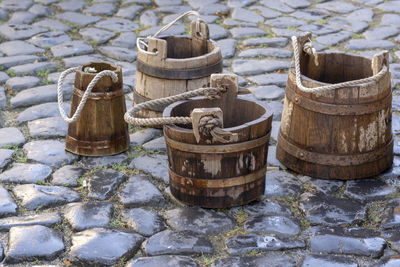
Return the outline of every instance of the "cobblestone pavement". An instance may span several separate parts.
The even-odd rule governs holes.
[[[0,257],[8,266],[70,266],[74,265],[161,266],[400,266],[400,157],[395,157],[393,168],[376,179],[346,182],[318,180],[288,172],[275,158],[275,148],[289,63],[292,54],[289,37],[302,31],[313,31],[317,50],[341,50],[369,56],[382,49],[390,50],[394,89],[400,84],[400,1],[374,0],[327,1],[319,0],[97,0],[0,0],[0,106],[1,110],[0,148],[0,167],[4,169],[0,175]],[[135,81],[136,37],[149,35],[174,18],[177,13],[197,9],[209,24],[212,38],[222,47],[225,71],[240,74],[240,83],[249,87],[253,94],[246,97],[262,100],[274,111],[273,133],[267,162],[282,169],[267,173],[267,186],[263,200],[243,207],[226,210],[210,210],[182,206],[169,197],[166,148],[161,131],[156,129],[131,129],[131,147],[128,152],[117,156],[94,158],[79,157],[63,151],[67,125],[59,116],[56,100],[56,82],[61,70],[93,60],[108,60],[122,65],[128,108],[132,105],[132,89]],[[393,133],[400,132],[400,98],[394,90],[393,111]],[[187,22],[170,28],[169,33],[182,34],[188,30]],[[71,96],[73,76],[69,76],[65,91]],[[396,138],[395,154],[400,156],[400,147]]]

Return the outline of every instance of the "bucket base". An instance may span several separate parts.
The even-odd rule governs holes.
[[[66,143],[65,150],[74,154],[85,156],[108,156],[118,154],[124,152],[128,150],[130,144],[129,137],[122,136],[118,138],[112,140],[98,141],[88,141],[78,140],[70,136],[66,136]]]

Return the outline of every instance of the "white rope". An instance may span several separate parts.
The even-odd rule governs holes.
[[[193,15],[197,16],[196,31],[199,32],[200,28],[200,15],[198,12],[194,11],[189,11],[180,15],[172,21],[164,26],[153,35],[145,38],[138,37],[137,40],[137,48],[142,52],[148,55],[157,55],[159,51],[151,52],[153,51],[148,51],[143,48],[144,47],[148,48],[148,44],[144,41],[149,39],[147,38],[152,38],[156,37],[167,30],[177,22],[181,19],[191,15]]]
[[[78,118],[83,109],[88,98],[93,88],[97,83],[100,79],[106,76],[110,76],[114,83],[118,82],[118,76],[113,71],[107,70],[102,71],[97,74],[88,85],[76,110],[72,117],[68,117],[66,113],[64,108],[63,97],[62,87],[64,83],[65,77],[69,74],[77,71],[80,67],[74,67],[68,69],[61,73],[60,77],[59,77],[57,90],[58,96],[58,105],[61,116],[67,123],[75,122]]]
[[[303,85],[301,79],[300,62],[300,58],[298,46],[297,37],[292,35],[292,44],[294,52],[295,65],[295,69],[296,83],[298,88],[303,91],[312,93],[325,91],[329,90],[340,89],[338,88],[348,87],[364,83],[375,82],[379,81],[387,72],[388,70],[387,66],[383,66],[379,73],[367,78],[356,80],[349,81],[340,83],[310,88]],[[307,49],[312,51],[311,44],[307,44],[308,48]]]

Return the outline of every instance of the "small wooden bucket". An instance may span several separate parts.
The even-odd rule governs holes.
[[[74,114],[80,102],[85,91],[89,84],[100,71],[109,70],[116,74],[118,78],[118,82],[113,82],[110,77],[102,77],[93,88],[81,113],[76,121],[69,123],[66,139],[66,150],[76,154],[87,156],[103,156],[117,154],[127,150],[130,143],[129,139],[128,126],[123,117],[126,110],[125,98],[123,90],[122,71],[120,67],[110,63],[98,62],[93,62],[79,67],[76,71],[70,114]],[[88,68],[94,68],[96,71],[92,73],[84,72]]]
[[[204,97],[199,97],[171,104],[163,112],[164,117],[178,117],[192,115],[193,126],[170,124],[164,126],[164,134],[167,146],[169,165],[170,186],[172,194],[179,200],[187,204],[210,208],[226,208],[246,204],[256,199],[264,193],[265,187],[266,164],[272,119],[272,112],[268,110],[258,102],[240,99],[236,97],[238,88],[236,75],[212,74],[211,79],[211,87],[224,86],[228,91],[222,95],[221,99],[211,100]],[[197,129],[201,119],[211,114],[224,121],[224,130],[237,134],[237,140],[229,143],[221,143],[199,133]]]
[[[388,57],[388,53],[384,52],[374,56],[373,60],[358,55],[336,52],[318,53],[318,67],[312,58],[301,49],[311,37],[311,33],[298,38],[298,46],[301,50],[300,57],[301,80],[302,84],[310,88],[356,80],[377,77],[374,81],[358,83],[357,85],[345,86],[337,89],[320,92],[306,92],[299,88],[296,78],[294,66],[290,70],[286,89],[286,93],[277,148],[277,158],[287,167],[297,172],[314,177],[328,179],[339,179],[343,180],[370,177],[378,174],[392,166],[393,154],[393,143],[391,127],[391,102],[392,98]]]
[[[221,50],[214,42],[209,39],[209,32],[208,25],[203,22],[193,21],[191,24],[191,37],[179,36],[168,36],[157,38],[148,38],[147,51],[141,48],[140,42],[138,42],[138,49],[137,66],[134,96],[134,105],[151,100],[170,96],[207,86],[210,80],[211,73],[221,73],[223,67]],[[146,109],[139,112],[137,116],[142,118],[161,117],[164,107],[161,106],[150,109]]]

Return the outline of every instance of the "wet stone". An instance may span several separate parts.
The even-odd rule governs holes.
[[[225,39],[217,41],[217,45],[221,48],[222,57],[225,58],[229,58],[233,57],[235,53],[235,49],[237,41],[234,39]]]
[[[42,182],[46,180],[50,175],[52,173],[52,169],[46,165],[40,164],[16,163],[15,163],[12,168],[5,171],[0,174],[0,181],[4,183],[31,183]]]
[[[8,21],[9,24],[30,24],[36,17],[36,15],[30,12],[23,11],[19,11],[12,14],[12,15]]]
[[[15,214],[17,210],[17,206],[8,191],[2,186],[0,186],[0,216]]]
[[[396,227],[400,227],[400,198],[396,198],[398,199],[391,199],[387,205],[388,209],[389,207],[389,212],[388,217],[384,219],[384,221],[383,228],[388,229]]]
[[[321,193],[311,194],[313,193],[305,193],[301,195],[300,202],[300,207],[305,214],[307,219],[313,224],[319,224],[332,226],[344,224],[357,224],[364,220],[366,213],[366,206],[355,200],[340,198],[325,195]]]
[[[7,81],[5,84],[5,89],[10,90],[14,92],[18,92],[28,88],[31,88],[39,84],[40,80],[39,78],[32,76],[25,76],[23,77],[13,77],[7,80]]]
[[[38,26],[39,26],[50,29],[56,31],[64,31],[62,32],[68,31],[71,29],[70,27],[66,25],[59,21],[51,19],[44,19],[34,23],[33,25]]]
[[[61,117],[57,116],[58,117],[51,117],[39,119],[33,121],[29,121],[28,123],[28,127],[30,135],[33,138],[38,138],[61,137],[65,137],[67,132],[68,124]]]
[[[134,168],[148,173],[157,178],[162,179],[165,183],[169,184],[168,164],[168,160],[167,156],[163,155],[159,155],[158,154],[154,155],[146,155],[135,158],[129,165],[129,168]]]
[[[9,243],[5,261],[8,263],[17,263],[27,261],[33,261],[37,259],[43,259],[50,260],[54,259],[57,255],[63,251],[65,247],[63,242],[62,235],[58,232],[47,227],[39,225],[33,226],[19,226],[11,228],[9,234]]]
[[[122,214],[123,220],[127,222],[128,226],[133,228],[134,231],[144,236],[151,236],[165,229],[166,225],[163,219],[160,215],[153,211],[140,208],[135,208],[133,209],[128,209],[124,210]]]
[[[74,56],[91,53],[93,52],[93,49],[91,45],[85,42],[77,40],[73,41],[67,42],[61,44],[51,47],[51,51],[55,58],[56,57],[61,57]]]
[[[15,96],[11,98],[10,103],[13,108],[25,107],[40,104],[47,102],[52,102],[57,101],[57,84],[52,84],[50,85],[46,85],[24,90],[20,92]],[[67,99],[71,96],[73,88],[71,84],[71,86],[64,86],[63,90],[64,98]]]
[[[400,265],[400,258],[395,256],[392,257],[387,259],[382,260],[381,265],[378,266],[382,267],[395,267]]]
[[[293,220],[295,219],[284,216],[276,216],[260,215],[256,215],[256,216],[249,218],[245,224],[245,228],[248,232],[252,233],[265,234],[271,234],[280,238],[287,238],[292,237],[300,233],[300,227],[298,223]]]
[[[129,258],[133,257],[143,240],[143,237],[137,234],[124,232],[113,229],[95,228],[87,230],[72,235],[72,246],[69,255],[71,262],[78,264],[84,264],[89,266],[102,265],[114,265],[122,258]]]
[[[118,60],[131,62],[135,61],[135,60],[137,56],[137,52],[127,48],[110,46],[103,46],[105,47],[100,47],[99,50],[101,53],[111,58]]]
[[[188,231],[177,231],[165,230],[154,235],[147,239],[144,246],[146,254],[151,256],[156,255],[177,254],[184,255],[188,255],[206,253],[213,253],[213,248],[211,242],[203,235],[195,233]]]
[[[225,231],[232,229],[235,225],[234,220],[230,217],[223,213],[197,207],[184,207],[182,208],[178,208],[171,210],[165,212],[165,216],[169,225],[175,230],[181,231],[185,230],[207,235],[212,234],[218,234]]]
[[[341,31],[341,32],[329,34],[328,35],[320,36],[316,38],[316,41],[325,45],[332,46],[336,45],[339,43],[344,41],[348,39],[352,36],[352,33],[344,31]]]
[[[379,27],[369,30],[364,33],[365,38],[369,40],[381,40],[386,39],[393,36],[397,35],[400,31],[397,27],[391,26],[385,26],[383,27]]]
[[[24,149],[27,155],[27,158],[53,167],[59,167],[63,164],[69,164],[76,160],[77,156],[65,151],[65,146],[64,142],[62,142],[55,140],[39,140],[37,141],[32,141],[24,145]]]
[[[18,123],[22,123],[27,121],[31,121],[44,118],[59,116],[59,114],[58,103],[53,102],[51,103],[46,103],[37,105],[30,107],[19,113],[17,119]],[[66,111],[70,110],[70,104],[66,103],[64,104]]]
[[[85,5],[85,1],[79,0],[68,0],[70,1],[65,1],[58,4],[57,5],[61,10],[66,11],[78,11],[83,8],[86,4]]]
[[[242,255],[250,252],[254,250],[258,252],[267,251],[272,251],[283,250],[288,249],[301,248],[305,247],[305,241],[301,240],[282,239],[272,236],[264,236],[253,234],[246,235],[238,235],[228,239],[225,242],[227,250],[230,255]]]
[[[382,236],[390,243],[390,248],[398,252],[400,252],[400,232],[398,228],[393,228],[395,229],[385,230],[382,232]]]
[[[140,27],[135,23],[134,23],[129,20],[118,18],[111,18],[106,20],[102,20],[94,25],[97,27],[112,31],[125,32],[135,31]]]
[[[275,200],[267,199],[267,198],[262,201],[257,202],[244,206],[243,207],[243,211],[248,214],[251,215],[280,215],[287,216],[291,215],[291,212],[289,207],[285,204]]]
[[[2,169],[6,166],[7,166],[9,162],[10,162],[15,151],[11,149],[0,149],[0,168]]]
[[[232,66],[233,72],[239,75],[254,75],[263,73],[276,71],[281,69],[285,69],[289,68],[289,61],[266,60],[244,60],[238,59],[233,61]]]
[[[22,226],[42,225],[48,227],[52,227],[54,224],[61,223],[61,218],[58,212],[46,212],[48,213],[43,213],[31,215],[20,217],[10,217],[2,219],[0,219],[0,230],[3,231],[8,231],[11,227]]]
[[[39,33],[45,32],[49,30],[47,29],[39,26],[35,26],[26,24],[4,24],[0,26],[0,36],[6,39],[11,40],[16,40],[27,39]]]
[[[24,185],[18,185],[13,188],[13,192],[16,198],[20,200],[22,205],[28,210],[34,210],[40,207],[44,208],[59,205],[61,205],[72,202],[79,201],[80,197],[79,193],[67,188],[56,186],[45,186],[33,184],[26,184]]]
[[[72,165],[67,165],[62,167],[53,173],[52,178],[53,176],[52,182],[54,185],[65,186],[77,186],[78,184],[77,180],[84,174],[84,170],[82,168]]]
[[[146,176],[142,175],[136,175],[131,177],[122,189],[118,195],[121,203],[126,207],[152,206],[160,207],[164,205],[165,201],[164,197],[158,189],[148,180]]]
[[[167,150],[166,147],[165,139],[162,135],[161,137],[157,138],[145,143],[142,147],[146,150],[159,151],[163,151],[165,152]]]
[[[377,49],[389,49],[389,50],[395,47],[396,46],[393,42],[386,40],[375,40],[357,39],[353,39],[352,41],[351,39],[347,45],[347,48],[353,50],[358,50]]]
[[[13,66],[20,65],[28,63],[31,63],[35,61],[40,61],[44,58],[38,56],[32,55],[18,55],[20,56],[1,57],[0,58],[0,67],[2,67],[5,69],[6,69]],[[1,43],[0,45],[1,47]]]
[[[269,86],[264,86],[250,87],[248,88],[256,98],[258,100],[274,100],[281,99],[285,96],[285,91],[281,88],[275,85],[267,85]]]
[[[233,38],[237,39],[240,38],[252,36],[261,36],[266,35],[266,32],[260,29],[253,27],[238,27],[230,29],[231,35],[232,33]]]
[[[94,4],[84,10],[84,12],[93,15],[103,15],[110,16],[116,12],[116,8],[114,4],[110,3],[100,3],[98,4]]]
[[[3,147],[12,145],[16,145],[18,146],[24,143],[25,143],[25,138],[21,131],[17,128],[13,127],[7,127],[5,128],[0,128],[0,147]]]
[[[295,195],[300,194],[302,190],[301,183],[295,176],[287,172],[275,170],[273,171],[268,171],[266,175],[266,189],[264,195],[268,196],[284,197],[290,195]]]
[[[157,26],[158,24],[159,19],[158,18],[154,11],[150,10],[146,10],[145,13],[144,11],[140,17],[140,24],[144,25],[145,26]]]
[[[350,198],[359,200],[360,201],[367,201],[383,199],[391,194],[396,193],[396,189],[386,183],[382,180],[376,179],[362,179],[358,180],[351,180],[346,183],[346,189],[344,194]]]
[[[35,46],[24,41],[22,41],[16,40],[18,41],[2,42],[0,45],[0,51],[8,56],[14,56],[32,54],[37,53],[41,53],[45,52],[45,50],[41,48],[35,47]],[[20,62],[23,63],[29,63],[27,62]]]
[[[262,6],[254,5],[256,6],[250,6],[251,11],[252,10],[256,10],[259,11],[260,14],[265,18],[270,19],[275,18],[281,15],[281,13],[269,8]]]
[[[29,42],[37,46],[42,48],[49,47],[63,43],[71,41],[71,39],[68,35],[61,31],[52,31],[50,32],[43,33],[33,36],[29,41]]]
[[[191,258],[186,256],[170,255],[160,255],[162,256],[145,257],[141,257],[134,259],[125,266],[128,267],[157,267],[161,266],[168,267],[196,267],[198,266],[196,262]]]
[[[125,7],[121,7],[116,14],[117,17],[121,17],[127,19],[133,20],[139,12],[143,10],[143,7],[141,6],[137,6],[133,5],[131,6]]]
[[[337,192],[343,185],[344,184],[343,181],[337,180],[330,180],[316,179],[310,178],[310,182],[312,187],[316,188],[318,192],[322,192],[325,194],[331,194]]]
[[[288,76],[287,74],[277,73],[270,73],[266,74],[262,74],[254,76],[247,77],[248,80],[259,85],[274,85],[282,87],[286,86],[287,78],[288,80]]]
[[[86,26],[89,24],[91,24],[101,20],[101,17],[97,16],[93,16],[85,15],[79,13],[73,12],[64,12],[66,13],[57,14],[56,17],[57,18],[63,21],[81,26]]]
[[[338,256],[330,255],[309,255],[307,256],[306,256],[303,262],[302,267],[317,267],[321,266],[328,267],[340,266],[345,267],[356,267],[358,266],[357,261],[349,257]]]
[[[285,255],[281,255],[267,254],[269,255],[252,256],[234,257],[230,257],[216,260],[212,266],[215,267],[238,266],[236,267],[243,266],[261,267],[268,266],[276,266],[293,267],[297,266],[295,261],[291,258]]]
[[[162,135],[162,131],[158,129],[150,128],[146,128],[146,129],[138,131],[130,135],[130,142],[136,146],[141,145],[147,142],[156,137],[158,137]]]
[[[111,32],[99,29],[93,28],[84,28],[79,31],[79,34],[81,34],[83,39],[86,41],[94,41],[99,44],[106,43],[107,41],[115,36],[115,34]]]
[[[109,198],[114,195],[119,185],[126,179],[125,175],[117,171],[113,170],[99,170],[89,179],[88,188],[89,190],[88,197],[94,199],[101,200],[105,200]]]
[[[124,32],[119,35],[119,37],[112,41],[112,45],[114,46],[128,48],[132,48],[136,46],[136,34],[132,32]]]
[[[240,8],[235,8],[232,13],[232,18],[236,20],[246,21],[247,22],[256,23],[263,22],[264,20],[264,18],[256,13],[247,9],[242,8],[238,7]]]
[[[119,154],[110,156],[94,157],[83,157],[82,160],[83,165],[87,168],[96,168],[102,166],[106,166],[106,167],[110,166],[114,164],[123,164],[127,162],[128,161],[128,157],[124,154]]]
[[[112,212],[113,203],[103,202],[83,202],[79,203],[71,203],[65,206],[63,214],[64,217],[75,231],[80,231],[96,227],[105,227],[109,225],[110,219]]]

